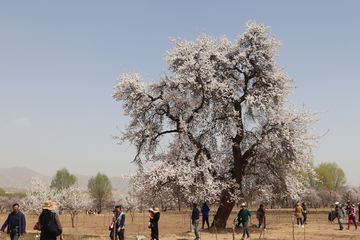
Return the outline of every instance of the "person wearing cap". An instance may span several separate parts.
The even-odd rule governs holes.
[[[10,235],[11,240],[17,240],[21,234],[22,237],[25,234],[26,222],[24,214],[19,211],[19,204],[15,203],[12,207],[13,207],[13,212],[10,213],[1,228],[0,233],[3,233],[6,227],[7,227],[7,234],[11,234]]]
[[[351,222],[352,221],[354,222],[355,226],[355,230],[357,230],[356,214],[355,205],[351,205],[350,210],[349,217],[348,226],[347,230],[350,230]]]
[[[192,203],[193,210],[192,213],[191,220],[192,218],[192,223],[194,230],[195,236],[196,236],[195,240],[200,240],[198,228],[199,222],[199,208],[198,210],[197,205],[196,203]]]
[[[149,211],[151,214],[150,220],[151,228],[151,240],[159,240],[158,226],[158,222],[160,217],[160,213],[158,208],[156,206],[153,210],[151,207]]]
[[[125,222],[125,214],[122,212],[121,207],[122,209],[121,205],[117,205],[119,206],[115,206],[116,216],[115,214],[116,222],[116,233],[118,237],[119,240],[124,240]]]
[[[252,219],[250,211],[247,209],[246,208],[246,204],[244,203],[241,204],[241,209],[238,214],[236,218],[235,217],[235,222],[237,219],[241,219],[243,227],[243,233],[242,240],[245,239],[245,235],[247,235],[247,238],[250,239],[250,235],[247,228],[249,221],[249,217],[250,219],[250,224],[252,224]]]
[[[63,240],[63,232],[62,234],[63,229],[61,224],[59,218],[58,214],[51,211],[57,207],[50,200],[46,200],[42,208],[43,210],[39,217],[39,220],[37,224],[37,230],[41,231],[40,238],[40,240],[56,240],[56,235],[51,233],[48,229],[49,222],[53,220],[52,216],[53,214],[58,229],[60,233],[60,240]]]
[[[344,211],[343,210],[340,203],[338,202],[336,202],[335,205],[335,215],[338,219],[340,229],[338,230],[343,230],[344,227],[343,226]]]

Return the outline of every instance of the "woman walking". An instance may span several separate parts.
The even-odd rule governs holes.
[[[53,203],[49,200],[46,200],[43,206],[43,210],[39,217],[39,221],[37,225],[37,229],[41,232],[40,236],[40,240],[56,240],[56,234],[51,232],[50,228],[49,230],[49,225],[50,221],[55,221],[58,231],[60,234],[60,240],[63,240],[62,227],[57,213],[53,213],[52,210],[56,208]]]
[[[297,219],[297,222],[300,229],[300,224],[301,222],[301,227],[304,227],[302,220],[302,213],[304,213],[304,211],[302,207],[300,206],[300,202],[298,202],[296,207],[295,210],[295,215]]]
[[[348,226],[347,230],[350,230],[351,222],[352,221],[354,222],[355,226],[355,230],[357,230],[356,214],[355,206],[353,205],[351,205],[349,211],[349,219]]]
[[[307,217],[307,207],[306,203],[303,203],[302,207],[304,212],[303,214],[304,220],[303,218],[303,223],[304,225],[308,223],[306,223]]]
[[[154,210],[151,209],[149,210],[150,214],[151,218],[150,216],[151,233],[151,240],[159,240],[158,226],[158,222],[160,217],[160,213],[158,208],[154,208]]]

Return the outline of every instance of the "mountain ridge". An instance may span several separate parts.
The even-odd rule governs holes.
[[[26,190],[31,188],[31,181],[33,177],[40,177],[43,181],[46,186],[50,185],[52,177],[44,175],[28,168],[24,167],[15,167],[11,168],[0,168],[0,187],[7,191],[12,192],[26,191]],[[128,181],[119,177],[109,177],[113,188],[113,190],[117,190],[122,192],[127,190],[128,185]],[[75,175],[77,179],[80,186],[87,188],[87,184],[89,179],[94,176],[82,175]]]

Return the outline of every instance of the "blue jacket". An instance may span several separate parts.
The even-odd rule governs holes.
[[[210,209],[209,209],[208,205],[204,204],[201,209],[202,214],[203,212],[203,217],[209,217],[209,213]]]
[[[19,234],[25,233],[26,223],[25,217],[24,214],[19,211],[17,214],[19,215]],[[10,232],[11,227],[10,222],[11,224],[11,219],[14,214],[12,211],[8,216],[7,220],[6,220],[1,229],[3,232],[7,225],[7,234],[11,233]]]

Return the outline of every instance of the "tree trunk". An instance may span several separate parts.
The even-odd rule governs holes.
[[[72,228],[75,228],[74,223],[74,219],[76,215],[77,214],[74,214],[70,213],[71,217],[72,224]]]
[[[228,219],[235,204],[236,203],[232,200],[231,199],[229,191],[232,191],[227,189],[222,198],[216,214],[213,221],[212,226],[216,225],[217,228],[224,228],[226,227],[227,219]]]

